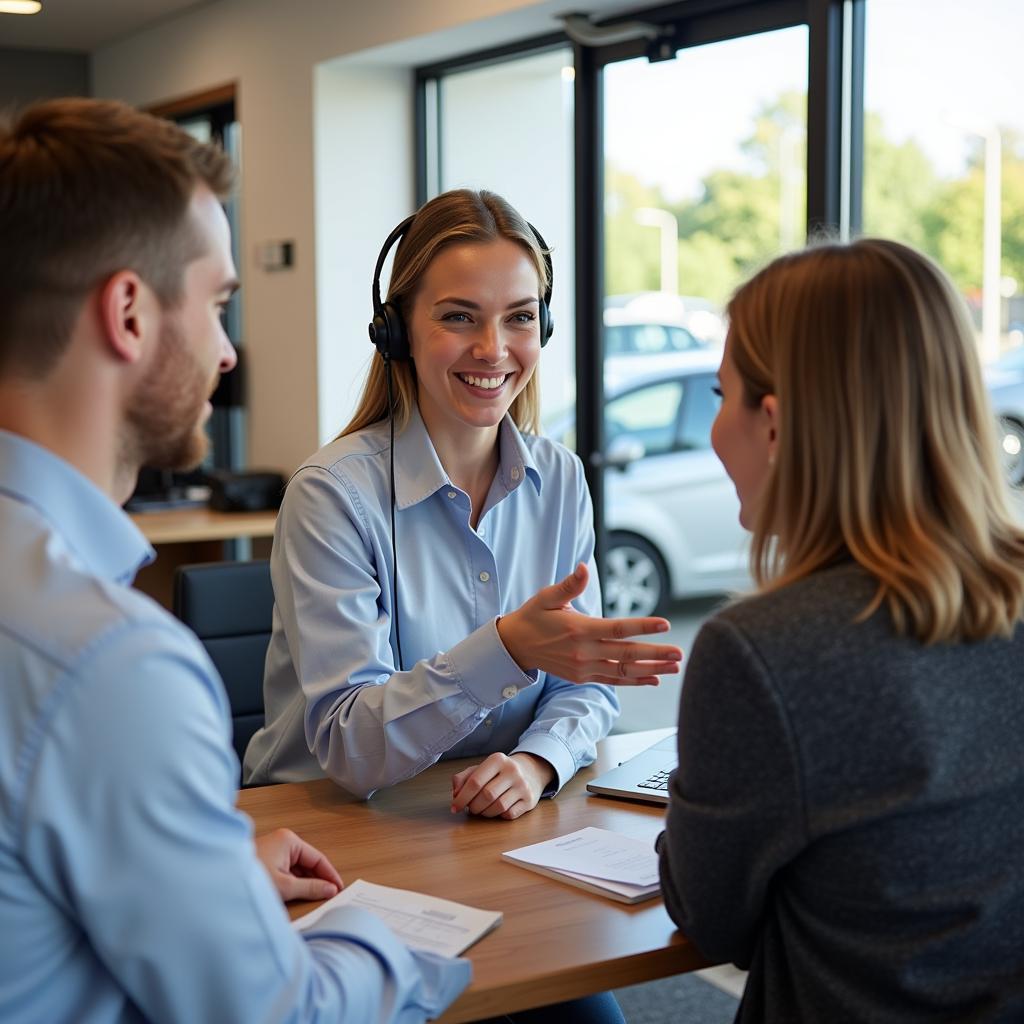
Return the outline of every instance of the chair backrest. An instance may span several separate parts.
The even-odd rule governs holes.
[[[263,679],[265,657],[271,634],[274,601],[268,560],[185,565],[176,569],[173,608],[175,615],[197,634],[221,676],[229,698],[233,725],[233,744],[241,762],[251,736],[264,724]]]

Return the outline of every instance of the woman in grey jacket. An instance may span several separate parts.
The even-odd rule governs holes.
[[[663,889],[671,916],[708,956],[751,969],[739,1021],[1004,1021],[1024,1019],[1024,629],[1024,533],[1010,514],[998,463],[996,438],[965,307],[941,269],[894,241],[862,240],[851,244],[819,246],[775,261],[739,290],[729,307],[730,329],[720,372],[722,403],[712,442],[737,487],[743,524],[751,531],[756,594],[732,605],[704,626],[689,657],[680,714],[680,767],[671,782],[667,828],[659,843]]]

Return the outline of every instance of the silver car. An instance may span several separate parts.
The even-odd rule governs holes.
[[[710,445],[710,430],[720,401],[713,391],[721,355],[708,350],[657,356],[649,373],[624,379],[606,379],[605,428],[605,513],[607,548],[602,578],[606,613],[615,616],[643,616],[662,613],[672,598],[719,593],[749,587],[747,532],[738,524],[739,503],[732,483]],[[572,411],[550,423],[548,434],[573,446]]]

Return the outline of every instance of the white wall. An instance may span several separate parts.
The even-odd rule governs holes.
[[[558,0],[374,0],[217,0],[97,51],[92,64],[94,94],[146,106],[235,80],[243,132],[243,176],[240,223],[243,288],[243,321],[250,368],[250,463],[290,471],[344,420],[345,375],[359,373],[363,356],[350,360],[362,347],[369,313],[369,275],[382,235],[412,205],[411,82],[403,114],[398,79],[416,64],[553,29]],[[295,268],[266,274],[255,267],[253,249],[259,242],[287,239],[295,242]],[[347,317],[357,338],[352,342],[332,332]],[[318,294],[316,258],[325,259],[319,283],[338,294]],[[333,197],[326,193],[335,172],[344,184]],[[317,216],[333,237],[318,241]],[[317,71],[317,66],[347,56],[345,63]],[[584,7],[612,6],[605,0],[590,0]],[[344,131],[330,136],[332,118]],[[368,129],[374,126],[372,149],[367,146]]]
[[[315,181],[316,185],[318,354],[319,363],[318,426],[320,443],[337,434],[353,413],[373,349],[366,331],[372,311],[371,295],[372,269],[382,243],[392,228],[414,209],[415,191],[410,171],[413,166],[413,110],[410,73],[404,69],[352,66],[351,61],[343,59],[317,66],[315,77]]]

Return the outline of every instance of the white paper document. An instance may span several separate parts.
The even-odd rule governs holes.
[[[447,956],[457,956],[501,922],[503,914],[470,907],[454,902],[406,890],[377,885],[360,879],[352,883],[331,899],[313,911],[293,921],[293,927],[302,932],[316,924],[325,913],[337,906],[350,905],[369,911],[380,919],[410,948],[428,951]]]
[[[658,860],[652,842],[593,827],[588,827],[555,839],[504,853],[504,857],[576,875],[616,882],[639,887],[645,887],[659,883]]]
[[[659,894],[658,859],[649,840],[642,840],[597,828],[588,827],[562,837],[503,853],[501,857],[519,866],[597,894],[630,904],[653,898]]]

